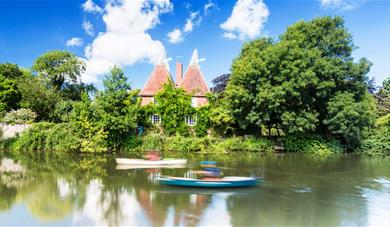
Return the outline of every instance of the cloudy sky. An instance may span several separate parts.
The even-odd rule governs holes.
[[[0,62],[12,62],[24,67],[31,67],[35,58],[45,52],[56,49],[71,51],[86,61],[87,69],[82,78],[85,82],[100,84],[104,73],[108,72],[112,65],[118,65],[124,68],[127,75],[134,88],[141,88],[159,57],[161,52],[165,50],[170,61],[170,68],[173,69],[178,56],[186,67],[195,48],[199,50],[199,57],[207,59],[200,64],[208,83],[217,76],[229,72],[232,60],[238,55],[243,42],[265,36],[276,38],[285,31],[286,27],[299,20],[309,20],[317,16],[330,15],[338,15],[343,16],[356,44],[360,48],[354,52],[354,58],[367,57],[374,65],[370,73],[379,83],[390,76],[390,1],[386,0],[219,0],[174,1],[170,0],[0,0]]]

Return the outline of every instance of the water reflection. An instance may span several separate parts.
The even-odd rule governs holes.
[[[282,157],[258,157],[246,160],[237,158],[225,159],[221,161],[225,174],[247,176],[251,174],[264,175],[265,179],[264,184],[259,187],[240,189],[226,189],[220,190],[208,189],[180,188],[157,185],[152,179],[159,174],[183,176],[188,169],[117,169],[112,157],[89,157],[81,156],[76,158],[64,155],[58,156],[33,156],[25,158],[9,155],[1,158],[0,173],[0,225],[97,225],[118,226],[122,225],[145,226],[193,226],[216,225],[222,226],[301,225],[390,225],[390,159],[374,159],[351,157],[341,157],[324,160],[316,160],[286,155]]]

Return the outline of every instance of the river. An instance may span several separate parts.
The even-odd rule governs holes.
[[[125,225],[130,226],[269,226],[390,226],[390,158],[361,157],[350,155],[320,159],[299,155],[288,154],[284,155],[261,156],[254,154],[220,155],[224,158],[197,157],[189,158],[189,164],[186,168],[176,169],[116,169],[115,161],[112,156],[77,156],[54,154],[8,154],[0,153],[0,226],[38,226],[100,225],[109,226]],[[191,169],[200,169],[199,160],[212,159],[217,161],[225,176],[259,176],[264,178],[263,184],[250,188],[215,190],[209,189],[179,188],[160,185],[154,180],[159,174],[181,176]]]

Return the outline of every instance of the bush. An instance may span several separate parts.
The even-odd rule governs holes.
[[[143,137],[142,140],[142,148],[145,150],[162,150],[163,146],[163,138],[160,134],[156,133],[149,133]]]
[[[289,135],[284,138],[284,144],[286,151],[291,152],[297,152],[316,155],[319,156],[329,156],[335,154],[340,154],[343,152],[343,148],[337,140],[331,139],[325,139],[319,136],[315,135]]]
[[[14,124],[25,124],[34,122],[35,118],[36,120],[37,115],[36,113],[29,109],[22,108],[17,110],[12,110],[5,115],[3,119],[3,120],[5,123]]]
[[[106,141],[106,133],[101,130],[88,130],[88,127],[84,124],[80,122],[74,123],[62,123],[58,124],[42,122],[33,125],[30,129],[23,133],[10,145],[12,149],[22,151],[48,151],[71,152],[81,151],[82,152],[102,152],[107,150]]]
[[[369,131],[366,136],[363,140],[358,152],[370,155],[382,155],[389,156],[390,154],[390,114],[381,117],[377,119],[376,124],[376,128]]]
[[[2,140],[3,135],[3,131],[1,127],[0,128],[0,140]]]
[[[164,150],[167,151],[175,151],[189,153],[187,152],[207,151],[209,147],[210,149],[211,139],[207,137],[185,137],[178,135],[170,137],[166,137],[164,141]]]
[[[253,137],[248,138],[240,137],[234,137],[226,139],[213,144],[211,149],[215,152],[219,152],[240,151],[261,152],[268,152],[272,151],[272,147],[270,142],[260,138],[258,139],[257,139]]]

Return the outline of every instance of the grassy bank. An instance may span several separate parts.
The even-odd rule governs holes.
[[[174,154],[174,153],[186,155],[196,153],[214,154],[237,153],[273,153],[275,145],[283,145],[286,152],[303,153],[318,156],[328,156],[343,153],[343,148],[335,139],[327,139],[317,136],[290,136],[279,138],[277,142],[266,137],[262,137],[258,138],[251,136],[242,137],[236,136],[225,138],[209,136],[200,137],[192,136],[183,136],[179,135],[169,136],[152,132],[148,133],[142,137],[128,136],[125,140],[121,142],[121,147],[114,149],[110,147],[107,138],[98,134],[90,135],[86,134],[84,129],[78,125],[67,123],[53,124],[55,123],[34,123],[32,127],[15,138],[0,141],[0,146],[5,149],[21,152],[68,152],[91,153],[114,152],[137,156],[148,150],[157,150],[165,153]]]

